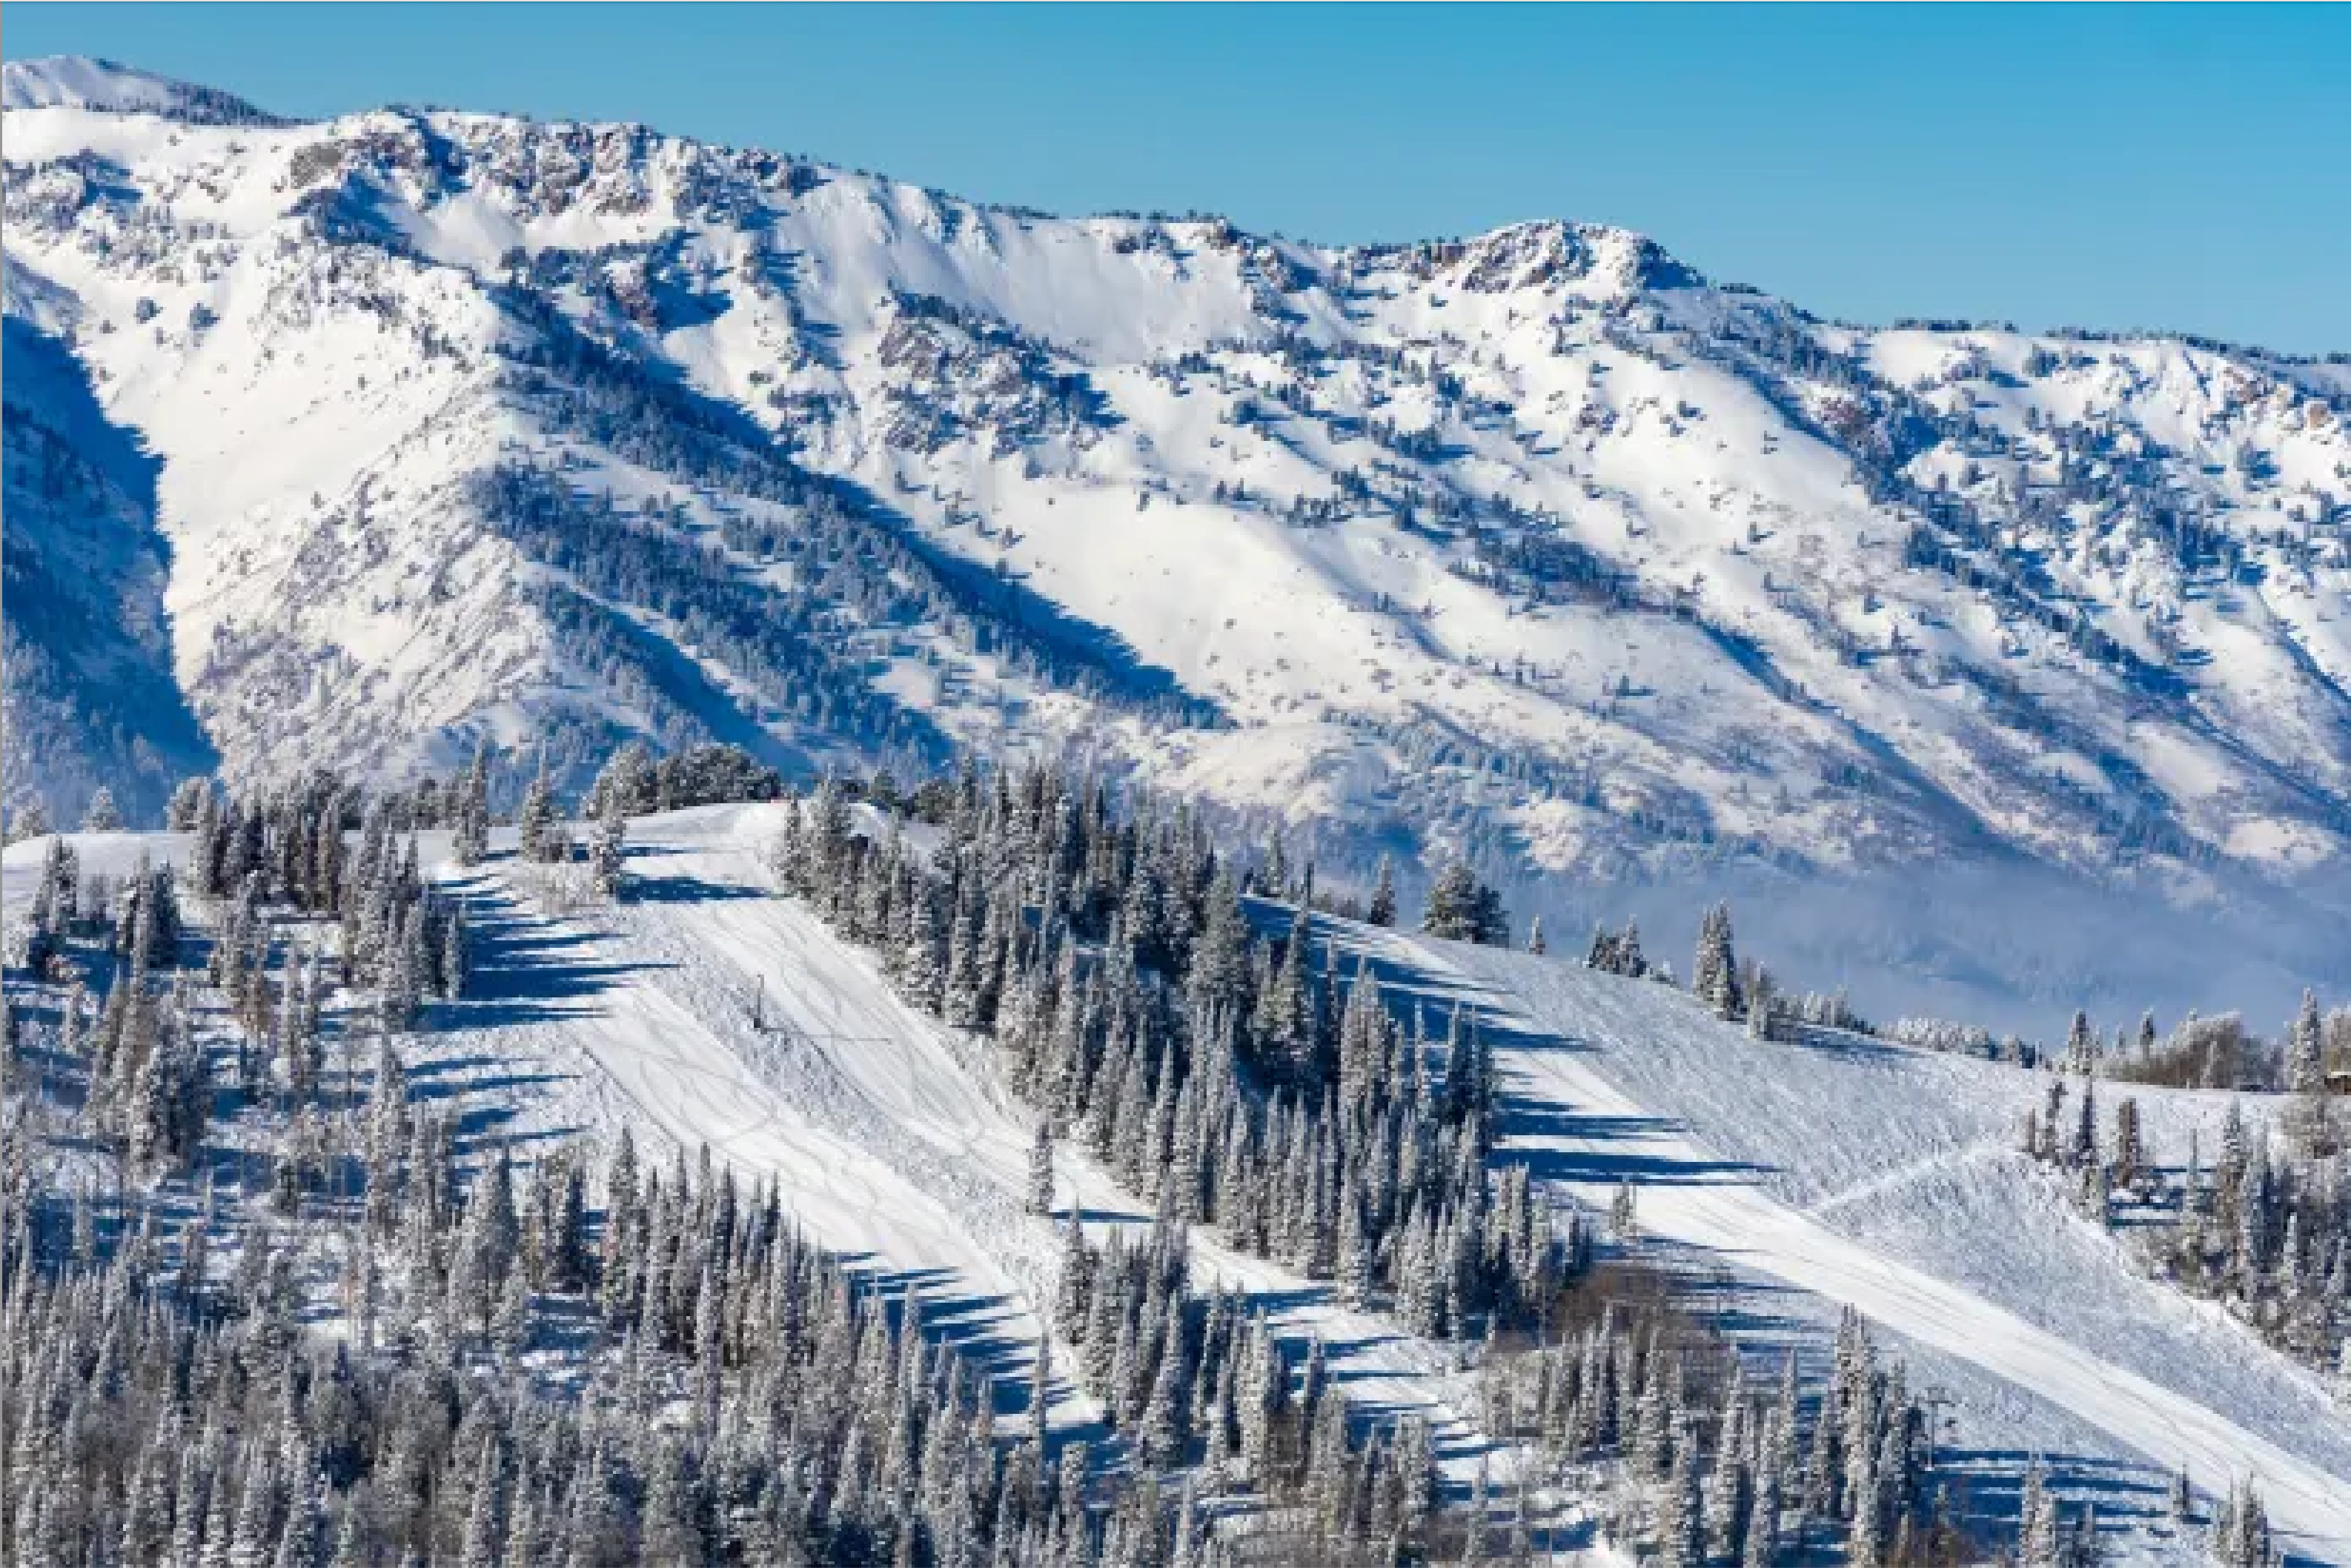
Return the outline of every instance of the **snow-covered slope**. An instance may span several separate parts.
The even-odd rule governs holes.
[[[37,287],[11,269],[0,374],[0,447],[5,447],[5,674],[0,674],[0,761],[13,788],[38,788],[51,810],[75,821],[98,787],[107,786],[135,819],[154,819],[177,779],[212,767],[214,758],[172,673],[169,627],[162,605],[169,556],[156,528],[153,464],[131,434],[110,423],[91,395],[86,374],[59,340],[71,328]]]
[[[633,824],[629,902],[550,915],[538,910],[528,868],[517,872],[506,830],[496,860],[469,873],[445,862],[446,834],[421,836],[428,871],[467,910],[477,946],[468,999],[434,1030],[405,1040],[412,1073],[436,1099],[459,1097],[517,1148],[553,1135],[611,1141],[622,1128],[656,1156],[700,1150],[748,1179],[778,1178],[792,1218],[826,1249],[924,1289],[929,1319],[982,1363],[1025,1378],[1064,1242],[1054,1222],[1023,1213],[1034,1120],[1000,1084],[983,1044],[955,1034],[902,1002],[867,954],[844,943],[802,904],[776,895],[765,862],[781,808],[724,806],[666,814]],[[1353,1398],[1428,1416],[1455,1479],[1467,1480],[1484,1448],[1474,1418],[1474,1382],[1458,1348],[1413,1338],[1390,1322],[1340,1307],[1328,1289],[1201,1233],[1194,1238],[1196,1281],[1249,1291],[1288,1341],[1323,1340]],[[1080,1212],[1091,1231],[1150,1225],[1151,1212],[1074,1148],[1057,1160],[1060,1213]],[[184,864],[187,834],[74,834],[86,873],[120,877],[140,859]],[[47,845],[42,839],[6,848],[5,914],[23,915]],[[1088,1397],[1068,1385],[1055,1422],[1085,1418]]]
[[[2028,1456],[2043,1455],[2065,1496],[2094,1501],[2110,1529],[2162,1531],[2162,1486],[2182,1464],[2208,1493],[2255,1476],[2291,1551],[2309,1562],[2351,1563],[2351,1420],[2318,1378],[2266,1350],[2245,1328],[2145,1279],[2113,1237],[2086,1222],[2009,1151],[2022,1110],[2043,1095],[2039,1073],[1859,1040],[1839,1049],[1755,1040],[1710,1019],[1682,991],[1551,960],[1318,919],[1314,937],[1347,970],[1368,958],[1393,1006],[1468,1004],[1498,1043],[1506,1112],[1498,1161],[1524,1161],[1545,1186],[1602,1209],[1621,1180],[1635,1185],[1639,1230],[1686,1269],[1725,1329],[1769,1368],[1787,1345],[1821,1355],[1840,1304],[1855,1304],[1891,1338],[1951,1424],[1936,1434],[1939,1466],[1968,1475],[1979,1508],[1996,1520]],[[782,1177],[785,1200],[818,1239],[922,1289],[932,1322],[1019,1378],[1052,1284],[1055,1236],[1021,1208],[1029,1120],[998,1082],[986,1049],[904,1006],[865,953],[845,946],[799,902],[776,896],[763,862],[777,808],[716,806],[634,821],[628,901],[559,914],[533,906],[530,876],[503,853],[470,873],[443,864],[433,873],[475,911],[478,980],[436,1031],[408,1041],[413,1078],[526,1149],[539,1134],[633,1134],[658,1154],[701,1145],[744,1176]],[[1202,1235],[1195,1276],[1234,1281],[1270,1308],[1286,1334],[1323,1340],[1339,1387],[1372,1407],[1432,1415],[1457,1479],[1491,1458],[1459,1354],[1335,1304],[1328,1291]],[[2210,1095],[2138,1090],[2151,1158],[2177,1166],[2196,1129],[2210,1149],[2225,1102]],[[1058,1198],[1101,1227],[1147,1221],[1143,1204],[1065,1149]],[[126,834],[80,837],[85,870],[119,873],[142,852],[172,858],[183,839]],[[10,910],[27,898],[43,845],[5,852]],[[1061,1422],[1083,1422],[1084,1398],[1066,1387]]]
[[[5,242],[11,266],[77,305],[71,340],[108,413],[157,455],[176,677],[232,775],[444,767],[476,737],[550,737],[553,755],[584,770],[620,735],[736,739],[789,767],[1064,747],[1243,816],[1311,823],[1329,864],[1385,843],[1464,850],[1492,868],[1641,877],[1729,860],[1814,871],[2003,859],[2212,894],[2235,879],[2335,873],[2351,841],[2351,368],[2174,339],[2029,335],[1997,328],[1848,329],[1699,276],[1636,234],[1534,222],[1462,242],[1338,250],[1251,235],[1218,220],[1016,213],[769,152],[712,147],[630,127],[388,110],[298,127],[203,112],[120,67],[55,61],[9,64]]]
[[[2351,1550],[2351,1422],[2326,1381],[2262,1345],[2241,1326],[2147,1277],[2115,1236],[2090,1224],[2015,1147],[2023,1114],[2046,1091],[2041,1073],[1851,1038],[1834,1045],[1760,1041],[1714,1019],[1685,992],[1527,956],[1433,944],[1368,942],[1370,950],[1405,948],[1399,967],[1437,994],[1464,996],[1500,1030],[1516,1114],[1508,1145],[1597,1207],[1621,1178],[1635,1182],[1643,1230],[1690,1244],[1792,1288],[1847,1302],[1956,1369],[1959,1407],[1989,1428],[2025,1389],[2166,1471],[2260,1477],[2282,1520],[2338,1554]],[[2193,1135],[2215,1149],[2228,1096],[2134,1088],[2155,1160],[2184,1166]]]
[[[1344,970],[1369,956],[1395,1005],[1468,1003],[1499,1040],[1510,1112],[1499,1160],[1518,1161],[1599,1211],[1620,1178],[1636,1183],[1642,1229],[1737,1273],[1729,1318],[1771,1324],[1751,1348],[1814,1343],[1840,1302],[1859,1306],[1950,1396],[1948,1463],[1981,1471],[1989,1489],[2012,1483],[2021,1448],[2045,1452],[2068,1493],[2094,1499],[2107,1518],[2153,1517],[2162,1484],[2183,1465],[2208,1488],[2255,1475],[2279,1524],[2314,1561],[2351,1561],[2351,1423],[2323,1381],[2263,1347],[2245,1330],[2152,1281],[2011,1151],[2023,1109],[2043,1096],[2039,1073],[1863,1041],[1847,1051],[1750,1040],[1670,988],[1598,974],[1576,965],[1318,920],[1316,935]],[[775,898],[760,862],[777,809],[720,806],[641,823],[634,901],[565,919],[531,916],[493,886],[517,959],[483,1026],[438,1041],[436,1054],[514,1073],[517,1061],[558,1063],[564,1085],[526,1111],[527,1125],[631,1124],[688,1145],[703,1141],[747,1172],[778,1171],[804,1222],[830,1243],[935,1279],[943,1298],[977,1301],[971,1335],[1020,1342],[1052,1277],[1054,1237],[1020,1210],[1029,1116],[1002,1092],[979,1048],[905,1007],[873,966],[796,902]],[[1288,1333],[1322,1337],[1351,1397],[1434,1416],[1458,1477],[1471,1474],[1482,1449],[1473,1396],[1451,1353],[1332,1302],[1326,1289],[1201,1238],[1197,1270],[1275,1301]],[[2215,1147],[2224,1097],[2139,1090],[2151,1157],[2183,1162],[2191,1129]],[[1090,1216],[1145,1219],[1138,1200],[1082,1164],[1062,1184]]]
[[[116,114],[143,114],[202,124],[260,123],[272,120],[247,102],[218,90],[173,80],[110,61],[80,57],[49,57],[28,60],[12,60],[0,67],[0,105],[10,110],[65,108]]]
[[[1003,1348],[1034,1345],[1062,1241],[1050,1224],[1022,1212],[1033,1121],[984,1068],[985,1048],[957,1038],[900,1000],[867,955],[847,946],[800,904],[774,896],[761,857],[779,825],[778,807],[716,807],[670,814],[645,823],[629,862],[640,896],[572,918],[538,915],[496,870],[448,883],[486,918],[488,949],[477,1024],[433,1038],[435,1057],[512,1077],[521,1062],[552,1067],[559,1086],[519,1100],[517,1127],[630,1125],[640,1138],[689,1150],[702,1146],[747,1176],[779,1176],[797,1218],[824,1245],[910,1277],[935,1280],[937,1301],[961,1302],[957,1335]],[[1200,1238],[1197,1273],[1293,1303],[1275,1317],[1292,1336],[1324,1335],[1366,1400],[1430,1408],[1450,1448],[1467,1453],[1467,1383],[1451,1354],[1334,1305],[1301,1278]],[[1148,1222],[1149,1214],[1080,1156],[1065,1155],[1060,1199],[1106,1225]]]

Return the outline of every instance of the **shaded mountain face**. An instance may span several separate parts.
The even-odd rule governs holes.
[[[155,527],[155,462],[99,407],[82,367],[57,334],[71,329],[62,302],[11,271],[0,366],[0,476],[6,529],[0,538],[0,602],[5,602],[5,675],[0,684],[0,754],[11,792],[36,789],[62,822],[76,821],[101,785],[136,819],[154,818],[177,779],[212,768],[215,760],[173,675],[163,595],[169,570],[168,550]]]
[[[102,635],[151,656],[235,778],[447,768],[484,736],[586,769],[619,737],[733,740],[798,773],[977,752],[1061,751],[1236,817],[1291,820],[1334,860],[1385,843],[1605,879],[1724,861],[1836,871],[1967,858],[2188,880],[2340,866],[2351,830],[2351,368],[2176,339],[2032,335],[1953,324],[1856,329],[1703,277],[1629,232],[1532,223],[1458,243],[1333,250],[1251,235],[1217,219],[1054,218],[643,129],[388,110],[305,125],[93,61],[8,65],[5,237],[14,350],[21,295],[57,301],[51,340],[86,373],[99,422],[152,455],[162,614],[125,607]],[[16,565],[17,433],[80,427],[11,378],[10,652],[60,590]],[[49,655],[10,684],[10,704],[96,713],[103,661]],[[11,744],[10,791],[66,787]]]

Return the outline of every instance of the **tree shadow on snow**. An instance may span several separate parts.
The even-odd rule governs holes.
[[[1793,1039],[1780,1042],[1813,1053],[1855,1062],[1884,1061],[1908,1059],[1916,1054],[1914,1049],[1893,1045],[1841,1029],[1800,1025],[1795,1028]]]
[[[1441,1042],[1454,1009],[1460,1005],[1489,1034],[1496,1032],[1499,1010],[1508,998],[1499,988],[1465,977],[1435,972],[1416,962],[1399,943],[1367,927],[1317,913],[1310,915],[1310,931],[1319,970],[1333,970],[1349,984],[1366,972],[1379,986],[1382,998],[1391,1014],[1408,1025],[1417,1017],[1426,1024],[1434,1040]],[[1249,895],[1240,902],[1255,934],[1280,941],[1288,938],[1296,910],[1292,904]]]
[[[571,1075],[553,1072],[517,1072],[487,1075],[475,1079],[430,1082],[412,1089],[409,1099],[412,1103],[430,1103],[436,1101],[484,1095],[503,1095],[523,1089],[571,1081]]]
[[[628,977],[674,966],[638,960],[599,961],[583,955],[615,950],[595,933],[564,926],[524,909],[513,896],[494,884],[479,883],[464,904],[475,956],[465,996],[453,1020],[458,1028],[497,1028],[593,1016],[595,1009],[581,1007]]]
[[[2168,1477],[2146,1463],[2072,1453],[2034,1452],[2022,1449],[1944,1446],[1939,1441],[1933,1453],[1936,1472],[1948,1479],[1955,1515],[1975,1533],[1993,1540],[2014,1539],[2022,1527],[2022,1502],[2026,1475],[2037,1458],[2068,1529],[2085,1507],[2094,1508],[2102,1530],[2175,1531],[2168,1503]],[[2226,1477],[2194,1478],[2200,1486],[2226,1485]],[[2203,1519],[2207,1511],[2200,1499],[2197,1517]],[[2189,1531],[2200,1538],[2200,1530],[2191,1524]]]
[[[1018,1415],[1027,1408],[1027,1383],[1032,1372],[1034,1348],[1025,1337],[1003,1332],[1002,1325],[1014,1314],[1011,1297],[953,1291],[960,1277],[954,1270],[937,1266],[901,1270],[858,1269],[841,1254],[834,1255],[850,1269],[860,1288],[881,1301],[893,1321],[903,1323],[908,1297],[919,1298],[922,1333],[925,1341],[947,1343],[981,1381],[998,1415]]]
[[[766,899],[773,894],[744,883],[721,883],[684,874],[631,879],[622,896],[627,903],[661,904]]]
[[[1742,1161],[1641,1152],[1634,1148],[1562,1148],[1544,1146],[1543,1140],[1621,1140],[1629,1144],[1678,1133],[1678,1125],[1664,1119],[1583,1113],[1563,1110],[1555,1103],[1505,1095],[1500,1105],[1501,1159],[1524,1166],[1536,1182],[1595,1184],[1620,1182],[1664,1186],[1748,1184],[1769,1173],[1769,1167]]]

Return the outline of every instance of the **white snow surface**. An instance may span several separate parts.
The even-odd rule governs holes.
[[[155,112],[170,109],[183,90],[180,83],[107,61],[79,57],[52,57],[31,60],[10,60],[0,66],[0,104],[8,109],[68,108],[115,112]]]
[[[110,61],[86,57],[63,56],[0,62],[0,106],[11,110],[59,109],[112,114],[139,114],[186,119],[201,122],[234,122],[265,118],[249,105],[216,90],[201,88]]]

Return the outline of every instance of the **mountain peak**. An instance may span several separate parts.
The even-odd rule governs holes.
[[[278,120],[244,99],[219,89],[182,82],[105,59],[81,56],[50,56],[0,64],[0,106],[9,110],[70,108],[99,112],[148,114],[206,124],[280,123]]]
[[[1635,230],[1552,217],[1454,238],[1332,248],[1162,214],[1061,220],[754,149],[726,149],[633,126],[387,109],[269,134],[178,134],[192,89],[89,61],[12,67],[8,99],[26,110],[11,116],[8,307],[82,361],[102,412],[159,459],[154,506],[112,508],[152,533],[170,521],[171,650],[156,657],[241,781],[319,765],[384,776],[445,767],[489,734],[539,737],[580,785],[617,739],[729,741],[805,775],[1062,737],[1115,717],[1114,768],[1231,814],[1313,819],[1326,869],[1416,833],[1436,852],[1630,881],[1687,863],[1878,868],[2001,846],[2070,872],[2192,881],[2215,867],[2284,877],[2351,859],[2351,651],[2344,623],[2351,372],[2152,343],[1824,325],[1788,302],[1715,286]],[[48,682],[16,685],[54,707],[122,687],[59,636]],[[59,579],[77,568],[78,499],[50,507]],[[56,810],[76,779],[33,748]]]

